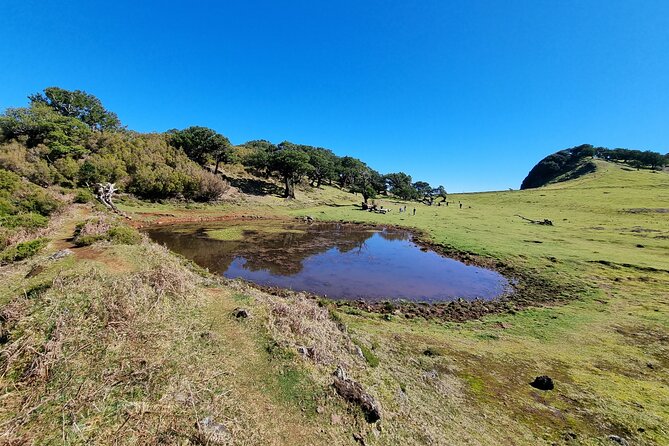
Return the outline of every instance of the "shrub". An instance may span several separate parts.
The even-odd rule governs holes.
[[[107,233],[107,239],[111,242],[115,244],[123,244],[128,245],[137,244],[141,242],[141,237],[140,233],[136,230],[130,227],[126,226],[115,226],[110,229]]]
[[[37,239],[20,243],[13,247],[7,249],[0,254],[0,263],[2,265],[22,260],[33,256],[46,246],[49,240],[44,238]]]
[[[192,175],[194,180],[193,189],[187,192],[186,197],[194,200],[203,202],[217,200],[229,189],[229,184],[217,176],[209,172],[199,169],[193,169]]]
[[[88,246],[99,241],[108,241],[114,244],[127,244],[125,245],[138,244],[141,240],[141,236],[138,231],[130,227],[109,223],[105,217],[100,218],[95,218],[79,224],[76,226],[74,234],[74,243],[78,246]]]
[[[95,196],[90,190],[81,188],[82,189],[77,189],[74,199],[75,204],[76,203],[88,203],[97,201]]]
[[[38,214],[30,212],[31,213],[25,213],[0,217],[0,224],[8,228],[15,228],[22,227],[26,229],[34,229],[46,227],[48,223],[48,218]]]

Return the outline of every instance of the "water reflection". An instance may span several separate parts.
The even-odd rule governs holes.
[[[241,229],[242,237],[238,240],[224,241],[211,239],[206,233],[211,230],[231,227],[231,223],[189,225],[153,228],[146,231],[151,238],[201,265],[230,278],[240,277],[261,284],[308,291],[338,299],[364,299],[368,300],[401,299],[432,302],[457,299],[492,298],[504,292],[510,286],[504,277],[493,271],[468,265],[439,255],[431,251],[425,252],[412,242],[410,232],[394,229],[380,230],[345,224],[283,224],[275,222],[254,222],[250,223],[232,223]]]

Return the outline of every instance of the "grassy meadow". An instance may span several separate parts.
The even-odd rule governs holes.
[[[132,217],[134,226],[246,216],[354,221],[398,225],[419,229],[432,243],[494,259],[559,285],[569,294],[567,302],[496,314],[462,323],[364,312],[358,309],[305,298],[299,294],[277,297],[239,282],[220,279],[145,239],[133,245],[106,240],[77,248],[69,241],[76,224],[92,217],[90,205],[77,205],[52,228],[50,248],[35,258],[4,267],[0,282],[3,325],[7,335],[0,364],[0,442],[11,444],[85,444],[113,439],[118,444],[205,444],[194,425],[208,415],[227,426],[227,444],[513,445],[613,445],[612,434],[636,445],[669,445],[669,210],[669,174],[598,162],[598,170],[579,179],[532,190],[449,195],[449,205],[433,206],[381,199],[376,202],[393,210],[386,216],[359,210],[360,198],[331,187],[298,191],[297,200],[286,201],[275,196],[238,195],[221,205],[177,205],[125,200],[118,206]],[[341,400],[332,389],[332,372],[339,363],[381,403],[382,421],[367,424],[358,409]],[[555,382],[555,390],[543,392],[528,385],[538,375],[549,375]],[[55,262],[46,257],[65,246],[75,254]],[[211,235],[220,239],[237,239],[241,233],[235,227]],[[252,317],[240,321],[229,314],[237,307],[248,308]],[[516,215],[536,220],[551,219],[553,226],[530,224]],[[307,358],[295,352],[302,346],[314,349]],[[396,212],[403,204],[417,214]]]

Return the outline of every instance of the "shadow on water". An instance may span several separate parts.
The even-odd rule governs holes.
[[[242,278],[262,285],[275,286],[314,293],[336,299],[360,299],[371,301],[404,299],[425,302],[440,302],[458,299],[492,299],[509,290],[509,282],[497,272],[444,257],[432,251],[424,251],[412,241],[412,233],[402,230],[364,227],[335,223],[303,224],[253,221],[255,222],[212,223],[151,228],[146,231],[151,238],[197,263],[229,278]],[[227,230],[231,240],[217,240],[209,236],[210,230]]]

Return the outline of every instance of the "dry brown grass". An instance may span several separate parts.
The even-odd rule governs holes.
[[[152,444],[162,439],[168,442],[189,442],[194,434],[194,423],[201,414],[220,416],[214,403],[219,370],[211,366],[217,348],[200,336],[208,328],[197,317],[197,286],[203,281],[162,248],[152,245],[145,245],[146,268],[134,273],[116,276],[91,267],[79,272],[68,271],[55,278],[47,291],[33,300],[20,295],[2,309],[3,323],[9,333],[9,340],[2,348],[0,363],[0,383],[3,395],[3,404],[0,410],[0,441],[5,443],[36,442],[107,443],[111,437],[116,444]]]

